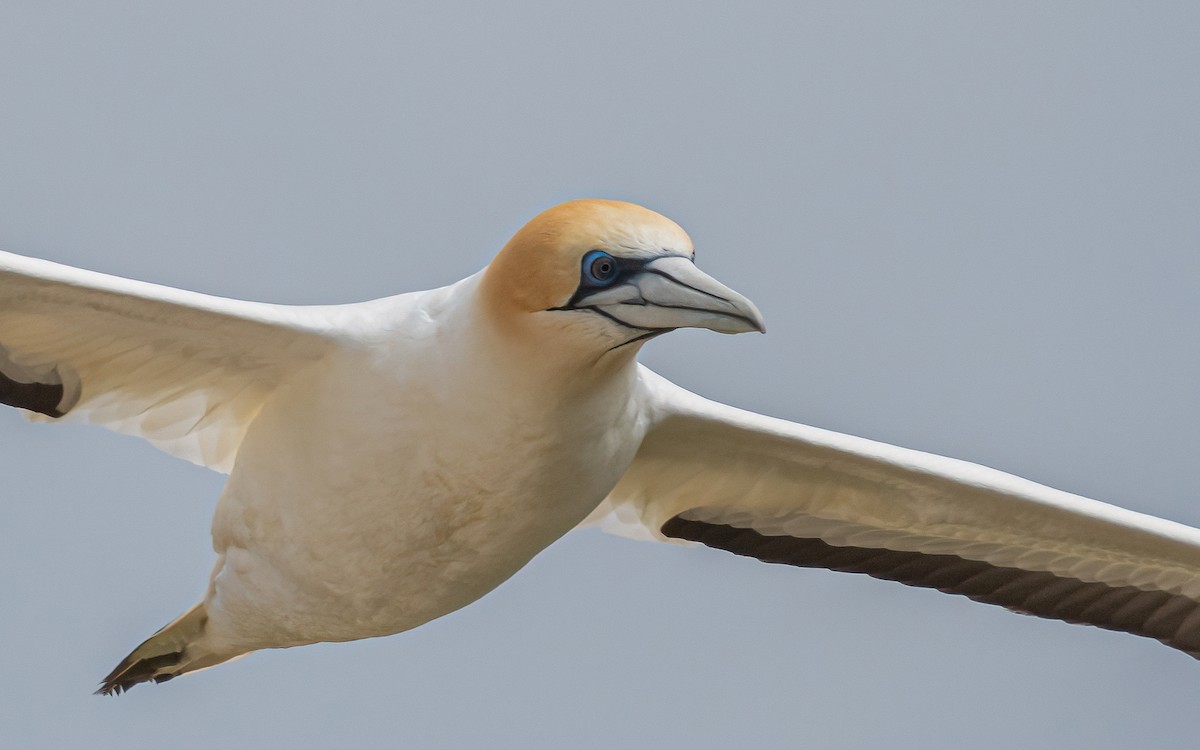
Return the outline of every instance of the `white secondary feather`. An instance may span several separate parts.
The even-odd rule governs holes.
[[[627,537],[666,539],[659,529],[674,517],[754,530],[763,535],[821,540],[831,545],[947,555],[1087,581],[1179,594],[1200,602],[1200,530],[1046,487],[987,467],[775,419],[709,401],[679,387],[643,367],[640,371],[641,393],[650,426],[635,461],[607,499],[586,522]]]
[[[0,372],[15,381],[63,384],[62,420],[98,423],[119,432],[141,436],[168,453],[228,473],[244,433],[266,397],[283,378],[323,355],[331,329],[327,308],[293,307],[231,300],[78,269],[0,251]]]

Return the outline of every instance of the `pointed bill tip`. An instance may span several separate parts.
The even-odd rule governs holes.
[[[717,332],[732,334],[754,332],[766,334],[766,326],[762,315],[755,305],[746,298],[739,294],[733,293],[728,301],[735,307],[735,311],[721,311],[721,319],[706,326]]]
[[[733,293],[737,296],[736,303],[742,318],[747,324],[747,328],[739,332],[750,332],[755,331],[762,334],[766,333],[766,327],[765,320],[755,304],[745,297],[739,294]]]
[[[697,268],[690,257],[666,256],[650,261],[626,285],[616,288],[621,294],[602,301],[598,298],[609,291],[594,296],[598,309],[607,311],[624,323],[648,330],[667,330],[687,327],[704,328],[721,333],[733,334],[755,331],[765,333],[765,322],[757,307],[749,300]]]
[[[756,324],[756,329],[758,333],[762,334],[766,334],[767,330],[765,321],[760,313],[755,320]]]

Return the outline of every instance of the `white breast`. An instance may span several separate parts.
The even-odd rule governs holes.
[[[612,379],[608,392],[567,399],[549,397],[544,387],[498,368],[467,334],[446,329],[470,324],[468,315],[454,315],[455,288],[390,300],[390,329],[374,340],[367,334],[339,349],[280,390],[251,425],[214,520],[214,543],[220,555],[212,613],[215,630],[238,628],[225,636],[246,645],[278,645],[382,635],[409,629],[474,601],[516,572],[538,552],[580,522],[602,500],[632,460],[637,444],[638,418],[629,393],[634,377]]]

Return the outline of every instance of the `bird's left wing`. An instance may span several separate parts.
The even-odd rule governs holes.
[[[328,317],[318,308],[292,307],[231,300],[92,272],[0,251],[0,402],[25,409],[35,418],[92,422],[144,438],[167,452],[221,471],[229,471],[247,426],[271,391],[290,373],[319,358],[329,348]]]
[[[686,540],[771,562],[846,571],[962,595],[1024,613],[1149,636],[1200,659],[1200,530],[1045,487],[986,467],[761,416],[705,400],[642,368],[639,379],[649,427],[632,467],[590,520],[607,530],[635,537]]]

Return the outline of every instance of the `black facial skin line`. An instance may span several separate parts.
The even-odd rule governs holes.
[[[648,263],[666,257],[682,257],[691,260],[690,256],[680,253],[668,253],[650,258],[627,258],[614,255],[610,251],[596,248],[612,257],[617,266],[617,273],[613,278],[610,283],[603,285],[590,284],[587,279],[585,270],[580,268],[580,281],[576,291],[569,301],[562,307],[553,309],[581,309],[578,305],[588,294],[618,285],[624,277],[643,271]],[[678,281],[658,271],[651,270],[652,273],[656,273],[679,283]]]
[[[629,323],[609,313],[594,306],[585,306],[583,307],[564,307],[550,308],[546,311],[568,311],[591,312],[599,315],[627,328],[635,330],[655,332],[665,332],[674,329],[666,328],[641,326]]]
[[[647,332],[612,347],[609,351],[668,332],[675,329],[640,326],[629,323],[595,306],[580,304],[588,295],[620,284],[625,277],[638,273],[651,273],[667,279],[674,283],[717,300],[731,304],[729,300],[721,296],[690,285],[659,269],[647,268],[649,263],[664,257],[680,257],[692,260],[691,256],[679,253],[670,253],[650,258],[623,258],[609,254],[617,265],[617,273],[609,284],[599,285],[588,283],[584,269],[580,273],[580,285],[566,305],[549,308],[545,311],[574,311],[595,313],[629,329]],[[676,305],[655,305],[660,307],[708,312],[736,319],[754,325],[754,321],[735,313]],[[646,302],[627,302],[622,304],[641,306]]]
[[[636,342],[643,341],[674,330],[670,327],[648,327],[635,325],[622,320],[609,313],[592,306],[578,307],[564,307],[547,308],[547,311],[558,311],[591,312],[606,318],[624,327],[637,331],[645,331],[643,333],[609,348],[606,352],[610,352]]]

